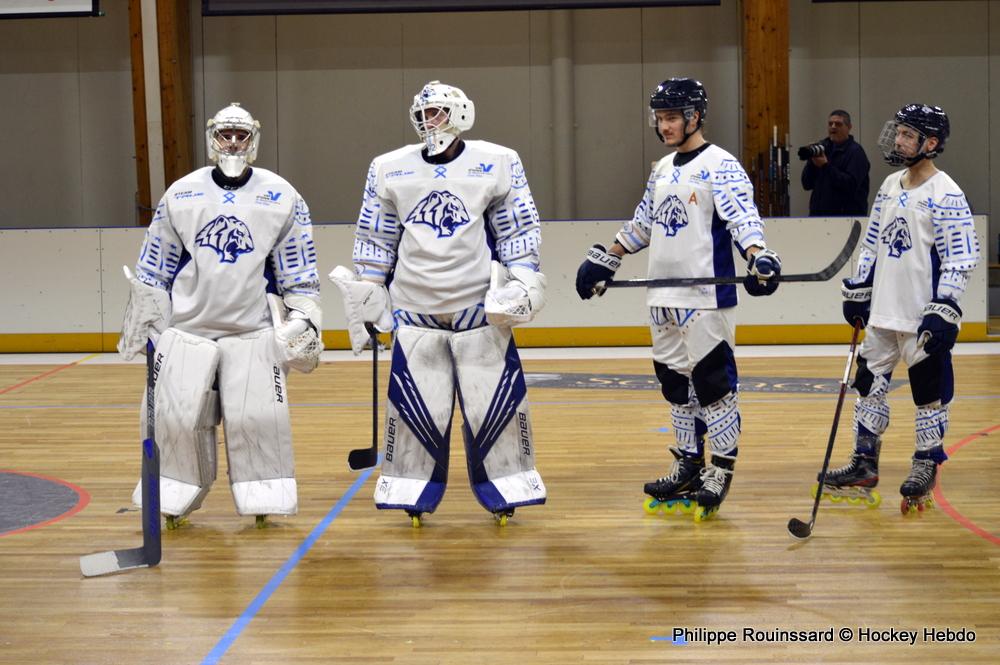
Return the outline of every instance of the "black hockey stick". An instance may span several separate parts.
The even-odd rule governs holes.
[[[807,539],[811,535],[815,522],[832,453],[850,374],[855,358],[857,346],[857,342],[861,328],[861,322],[856,320],[853,332],[848,359],[843,378],[840,386],[839,395],[822,469],[818,479],[818,485],[810,520],[807,524],[796,518],[790,518],[787,528],[790,534],[795,538],[802,540]]]
[[[612,280],[598,284],[595,292],[603,296],[603,288],[645,287],[649,288],[660,287],[680,287],[706,285],[743,284],[746,275],[729,277],[690,277],[646,279]],[[788,274],[780,274],[775,278],[780,282],[815,282],[826,281],[835,276],[848,261],[853,253],[861,234],[861,225],[859,221],[855,220],[846,243],[841,251],[829,266],[816,273]]]
[[[373,392],[372,417],[372,443],[370,447],[352,450],[349,454],[348,459],[349,468],[356,471],[376,466],[378,459],[378,350],[379,344],[375,327],[370,323],[365,323],[365,327],[369,333],[373,354],[372,376]]]
[[[159,486],[159,454],[155,439],[154,371],[158,369],[163,356],[157,356],[154,362],[155,349],[151,341],[147,341],[146,360],[147,437],[142,443],[143,454],[141,467],[142,485],[142,514],[143,545],[137,548],[108,551],[87,555],[80,558],[80,570],[85,577],[94,577],[136,568],[157,566],[161,559],[160,493]]]

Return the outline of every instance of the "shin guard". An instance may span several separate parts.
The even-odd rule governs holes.
[[[441,501],[446,488],[452,413],[454,409],[454,377],[449,341],[454,333],[450,331],[401,325],[396,332],[390,373],[385,426],[384,457],[374,496],[377,509],[402,509],[419,513],[432,513]]]
[[[463,429],[470,482],[477,499],[487,510],[495,513],[519,506],[545,503],[546,489],[535,467],[530,419],[526,397],[526,386],[520,360],[510,329],[487,326],[454,334],[450,344],[455,363],[459,398],[464,420]]]

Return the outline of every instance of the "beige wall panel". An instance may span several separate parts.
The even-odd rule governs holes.
[[[3,202],[0,214],[0,227],[15,228],[85,225],[81,205],[81,165],[80,84],[78,72],[78,19],[73,19],[0,20],[0,152],[0,194]]]
[[[135,203],[136,181],[127,2],[103,5],[105,16],[97,20],[81,20],[79,24],[80,46],[80,102],[82,194],[83,220],[85,226],[132,226],[136,224]]]
[[[860,36],[861,64],[861,116],[867,119],[860,137],[865,148],[873,158],[871,175],[873,194],[892,169],[879,157],[875,148],[880,127],[904,104],[915,101],[939,105],[948,113],[953,132],[937,165],[949,173],[964,190],[975,213],[989,213],[988,128],[984,119],[988,117],[988,62],[987,5],[980,0],[957,0],[948,3],[946,12],[938,2],[877,3],[861,5]]]
[[[813,3],[809,0],[790,0],[790,48],[789,65],[790,135],[791,153],[789,190],[792,215],[808,215],[810,193],[802,189],[801,178],[804,162],[798,160],[796,153],[798,147],[826,138],[826,122],[829,112],[835,109],[844,109],[852,115],[853,133],[873,162],[878,158],[873,142],[862,142],[862,137],[881,128],[882,122],[873,120],[870,124],[861,114],[860,87],[861,62],[859,58],[859,11],[856,3]],[[873,183],[869,198],[869,205],[874,198],[879,183]]]
[[[533,196],[540,215],[544,218],[551,218],[555,210],[553,184],[554,180],[553,133],[554,122],[558,120],[553,117],[551,62],[551,13],[544,11],[529,12],[529,53],[530,61],[528,69],[529,83],[528,95],[529,119],[528,138],[530,146],[530,152],[522,155]],[[564,117],[561,122],[569,122]]]
[[[632,187],[643,186],[651,164],[666,155],[665,148],[648,124],[648,98],[655,86],[666,78],[685,76],[698,78],[705,85],[709,100],[709,109],[705,129],[705,138],[739,157],[742,120],[740,101],[740,53],[741,17],[739,3],[735,0],[723,0],[720,6],[698,7],[651,8],[642,10],[642,87],[633,107],[642,117],[635,123],[642,128],[642,180]],[[642,192],[640,188],[630,208],[618,214],[630,215]]]
[[[410,96],[404,95],[401,47],[401,23],[397,15],[280,17],[278,23],[278,129],[283,176],[295,186],[309,204],[314,221],[354,221],[357,216],[367,168],[375,156],[417,139],[406,119]]]
[[[630,215],[642,193],[648,168],[637,160],[642,151],[642,130],[645,117],[640,110],[646,99],[642,93],[642,49],[640,35],[641,13],[639,9],[578,11],[573,13],[575,77],[576,163],[576,217],[587,219],[617,218]]]

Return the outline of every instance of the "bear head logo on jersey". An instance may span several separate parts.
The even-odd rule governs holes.
[[[681,228],[688,226],[689,223],[686,208],[679,198],[675,195],[668,195],[657,208],[654,214],[654,224],[665,227],[665,236],[670,237],[675,236]]]
[[[195,240],[199,246],[212,248],[220,255],[222,263],[235,263],[240,255],[250,252],[254,249],[253,239],[248,228],[245,223],[235,217],[219,215],[198,231]]]
[[[457,228],[470,223],[470,217],[462,201],[454,195],[446,191],[433,191],[416,205],[403,224],[422,224],[430,226],[437,231],[437,238],[452,237]]]
[[[896,217],[885,229],[881,235],[881,242],[885,244],[889,247],[889,257],[899,258],[906,251],[912,248],[912,241],[906,220],[902,217]]]

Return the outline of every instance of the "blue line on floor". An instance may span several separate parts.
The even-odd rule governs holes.
[[[232,644],[301,560],[326,530],[335,518],[339,515],[370,476],[375,469],[371,468],[362,472],[349,489],[316,526],[309,535],[263,588],[201,663],[204,665],[215,665]]]

